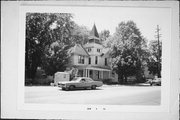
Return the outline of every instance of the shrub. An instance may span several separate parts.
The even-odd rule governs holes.
[[[44,78],[35,78],[34,80],[30,79],[26,79],[25,84],[26,85],[51,85],[49,84],[54,82],[54,81],[52,76],[48,76]]]
[[[101,81],[105,84],[110,85],[115,84],[119,84],[116,82],[114,82],[114,80],[110,78],[108,79],[104,79]]]
[[[32,79],[29,78],[25,78],[25,85],[31,85],[32,83]]]

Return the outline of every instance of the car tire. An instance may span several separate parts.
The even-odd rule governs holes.
[[[63,89],[67,91],[70,89],[67,87],[65,88]]]
[[[68,89],[72,90],[76,87],[72,85],[68,87],[70,88]]]
[[[96,85],[92,85],[91,88],[92,89],[96,89]]]

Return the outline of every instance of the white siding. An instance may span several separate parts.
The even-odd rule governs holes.
[[[105,66],[105,58],[107,58],[107,66],[110,66],[109,58],[105,57],[97,56],[98,58],[98,61],[96,65],[95,62],[95,58],[96,56],[90,56],[91,58],[91,64],[90,65],[101,66]],[[89,58],[87,62],[88,62],[89,65],[89,60]]]
[[[86,56],[85,55],[84,64],[78,63],[78,59],[79,55],[75,54],[72,55],[71,60],[71,64],[74,65],[88,65],[99,66],[103,66],[104,68],[105,64],[105,58],[107,58],[107,65],[105,66],[111,66],[110,57],[106,55],[101,54],[104,52],[103,46],[99,44],[95,44],[97,43],[93,44],[85,45],[85,48],[89,54],[91,56],[87,57],[89,56]],[[95,63],[95,60],[96,56],[98,57],[98,61],[96,65]],[[91,64],[89,64],[89,57],[91,58]],[[91,48],[91,50],[92,51],[88,52],[88,48]],[[100,52],[97,52],[97,49],[100,49]]]
[[[74,62],[72,62],[74,66],[75,65],[88,65],[89,61],[88,57],[86,56],[85,55],[84,64],[78,63],[78,59],[79,55],[73,55],[72,57],[74,58],[72,58]]]

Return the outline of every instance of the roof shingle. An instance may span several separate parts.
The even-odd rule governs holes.
[[[90,36],[99,38],[99,35],[97,31],[97,30],[95,23],[90,33]]]
[[[82,55],[85,56],[89,56],[89,55],[85,49],[84,49],[82,45],[78,44],[75,45],[75,46],[71,48],[69,52],[72,54]]]

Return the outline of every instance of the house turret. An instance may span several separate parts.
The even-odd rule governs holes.
[[[91,43],[96,43],[100,44],[100,41],[98,32],[95,24],[94,25],[90,33],[89,39],[88,42]]]

